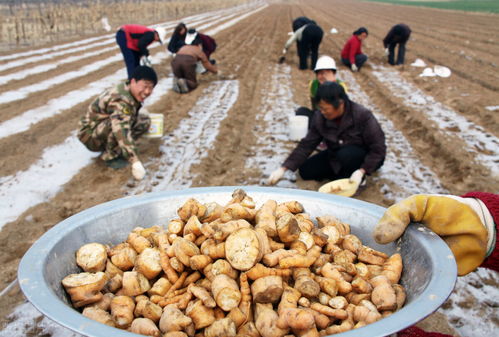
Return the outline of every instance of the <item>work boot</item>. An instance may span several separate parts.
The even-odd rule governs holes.
[[[178,84],[178,79],[179,78],[175,77],[174,76],[172,86],[172,90],[178,93],[181,93],[180,88]]]
[[[105,165],[108,167],[115,169],[120,169],[125,167],[129,164],[127,160],[126,160],[122,157],[117,157],[117,158],[110,160],[108,160],[104,161]]]
[[[179,87],[180,93],[188,93],[189,91],[189,89],[187,85],[186,79],[182,78],[178,79],[178,83],[177,81]]]

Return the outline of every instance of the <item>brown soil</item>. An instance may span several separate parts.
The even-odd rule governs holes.
[[[243,182],[257,184],[262,176],[243,176],[249,172],[244,166],[248,155],[260,136],[254,132],[255,122],[261,113],[261,91],[270,80],[269,68],[274,66],[290,31],[292,18],[305,15],[316,20],[326,33],[321,48],[321,54],[330,54],[339,62],[340,48],[358,26],[367,26],[370,33],[362,48],[370,58],[368,64],[355,78],[372,100],[407,138],[423,163],[433,170],[450,193],[458,195],[471,190],[494,192],[499,191],[499,179],[474,159],[461,143],[447,139],[422,115],[391,94],[373,74],[370,63],[387,65],[381,40],[392,25],[403,21],[411,26],[413,34],[408,44],[405,66],[398,69],[403,77],[440,102],[449,106],[496,137],[499,137],[499,115],[484,108],[496,105],[499,87],[497,64],[499,45],[495,39],[499,32],[497,15],[456,12],[352,1],[328,0],[307,0],[288,3],[276,3],[216,35],[219,47],[214,56],[223,74],[230,75],[240,82],[238,99],[221,125],[219,134],[206,158],[192,168],[193,186],[239,185]],[[0,232],[0,264],[0,290],[15,279],[18,264],[25,251],[46,231],[67,217],[95,205],[125,196],[130,176],[129,169],[113,170],[96,161],[83,169],[49,202],[32,207],[15,221],[4,226]],[[39,159],[44,148],[58,144],[68,137],[77,127],[78,120],[90,102],[86,102],[32,126],[29,130],[0,140],[0,176],[6,176],[27,168]],[[99,70],[12,103],[0,105],[0,120],[7,120],[26,111],[114,72],[124,65],[121,61]],[[215,75],[202,76],[200,88],[188,95],[179,95],[170,91],[147,110],[165,115],[165,134],[176,130]],[[297,58],[292,47],[286,62],[292,66],[292,78],[293,100],[300,105],[309,105],[306,87],[314,73],[297,70]],[[409,66],[417,58],[423,58],[427,63],[445,65],[452,69],[453,75],[448,79],[417,77],[422,69]],[[388,207],[393,201],[384,197],[377,184],[371,184],[355,197]],[[22,294],[14,289],[0,305],[0,322],[5,323],[5,319],[14,306],[24,301]],[[141,140],[141,157],[145,162],[160,155],[159,141]],[[101,57],[81,61],[76,64],[66,65],[36,77],[37,81],[75,69],[109,55],[105,53]],[[1,92],[14,89],[33,83],[33,78],[26,78],[0,87]],[[430,325],[434,330],[446,332],[445,320],[436,318]],[[160,78],[170,74],[169,61],[165,62],[157,68]],[[298,179],[297,186],[304,189],[315,189],[321,184],[305,182]],[[340,32],[335,35],[328,33],[333,26]]]

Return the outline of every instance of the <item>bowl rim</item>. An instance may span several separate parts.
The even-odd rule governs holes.
[[[220,186],[218,187],[198,187],[181,190],[156,192],[120,198],[97,205],[82,211],[60,222],[46,232],[30,247],[21,260],[18,270],[18,282],[25,296],[37,310],[58,324],[84,336],[101,337],[110,336],[121,337],[142,336],[127,331],[107,326],[84,316],[61,300],[52,289],[44,277],[44,267],[48,254],[61,238],[92,218],[99,218],[108,213],[113,213],[121,209],[173,197],[190,196],[194,194],[223,193],[230,193],[239,188],[243,189],[251,196],[252,192],[258,193],[275,194],[280,198],[284,195],[288,195],[290,199],[297,200],[301,197],[325,200],[351,208],[361,206],[364,213],[380,218],[385,211],[383,207],[360,200],[313,191],[273,187],[245,186]],[[358,329],[348,331],[337,335],[344,337],[358,337],[366,334],[372,337],[383,337],[399,331],[401,326],[411,326],[436,311],[439,307],[450,295],[457,279],[457,267],[452,252],[441,238],[428,229],[415,226],[408,226],[407,232],[420,236],[420,243],[427,249],[431,248],[432,277],[419,297],[393,314],[379,321]],[[60,316],[65,318],[63,322],[59,321]]]

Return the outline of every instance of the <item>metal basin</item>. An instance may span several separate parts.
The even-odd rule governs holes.
[[[20,263],[18,277],[21,288],[28,300],[42,313],[57,323],[85,336],[98,337],[127,337],[139,335],[107,326],[88,319],[72,308],[60,281],[69,274],[80,272],[75,262],[75,251],[84,244],[92,242],[114,245],[124,241],[131,230],[137,226],[165,225],[169,219],[176,217],[176,211],[190,196],[202,202],[216,201],[223,205],[230,200],[233,190],[238,187],[217,187],[195,188],[179,191],[154,193],[119,199],[90,208],[63,221],[44,234],[26,253]],[[257,187],[241,187],[255,200],[258,208],[266,199],[273,199],[279,202],[294,200],[301,202],[312,217],[330,214],[351,225],[352,233],[358,236],[364,244],[388,254],[398,251],[403,255],[404,269],[401,281],[407,291],[407,302],[403,308],[391,316],[362,328],[339,334],[343,337],[363,336],[380,337],[394,333],[421,320],[436,310],[448,297],[454,288],[457,272],[454,257],[444,241],[432,232],[416,225],[410,226],[398,244],[379,245],[371,237],[372,230],[385,209],[376,205],[353,199],[316,192],[290,189]]]

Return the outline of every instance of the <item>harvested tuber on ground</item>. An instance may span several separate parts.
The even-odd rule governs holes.
[[[398,283],[402,274],[403,262],[400,254],[388,255],[363,245],[360,239],[350,232],[350,226],[332,215],[324,215],[314,219],[298,201],[277,202],[268,199],[259,206],[243,189],[237,189],[225,205],[214,201],[205,204],[191,198],[178,207],[177,216],[171,219],[163,219],[166,226],[136,227],[128,235],[125,241],[113,246],[93,242],[84,245],[76,250],[76,264],[83,271],[64,277],[62,283],[74,307],[81,311],[84,316],[103,324],[147,336],[177,337],[214,336],[282,337],[287,336],[313,337],[344,332],[378,321],[402,308],[407,296],[404,287]]]

